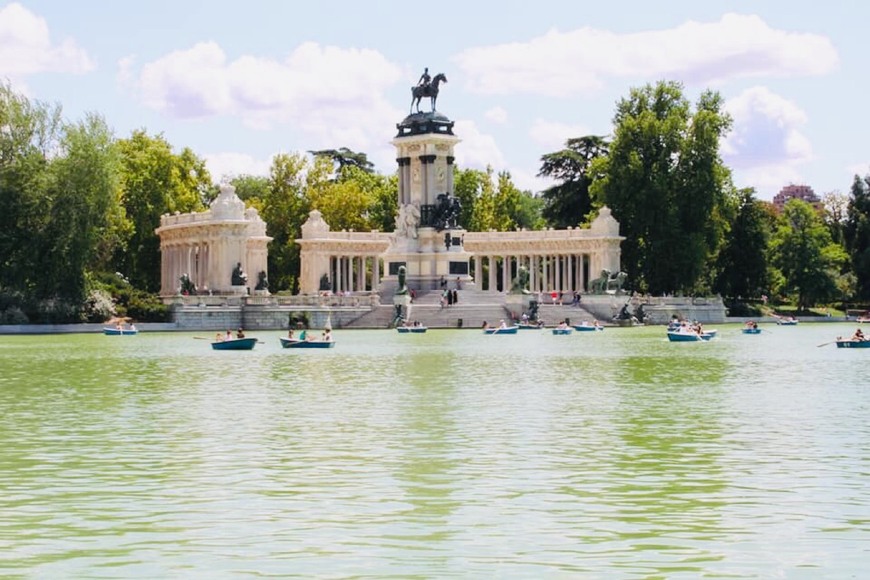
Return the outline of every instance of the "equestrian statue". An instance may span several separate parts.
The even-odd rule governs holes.
[[[417,85],[411,88],[412,96],[410,111],[412,113],[416,102],[417,113],[421,113],[420,108],[420,102],[423,97],[430,97],[432,113],[436,111],[436,102],[439,91],[439,83],[448,81],[444,73],[438,73],[434,78],[430,78],[426,67]]]

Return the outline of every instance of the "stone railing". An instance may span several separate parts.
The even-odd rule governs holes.
[[[171,304],[188,308],[256,306],[334,308],[371,308],[380,304],[380,296],[376,293],[365,292],[348,295],[338,295],[327,293],[291,295],[256,295],[250,296],[228,295],[178,295],[171,298]]]

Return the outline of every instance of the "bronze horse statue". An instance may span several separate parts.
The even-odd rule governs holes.
[[[412,98],[410,110],[409,112],[413,112],[414,105],[416,104],[417,112],[420,113],[420,102],[422,98],[428,96],[431,100],[431,108],[433,112],[436,110],[436,102],[439,90],[439,83],[448,81],[444,73],[438,73],[429,83],[412,87]]]

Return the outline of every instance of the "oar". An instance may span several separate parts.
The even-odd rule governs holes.
[[[817,347],[820,347],[836,343],[838,341],[834,340],[836,341],[832,341],[824,343],[817,345]]]
[[[200,340],[206,340],[213,341],[214,339],[206,337],[204,337],[194,336],[193,339]]]

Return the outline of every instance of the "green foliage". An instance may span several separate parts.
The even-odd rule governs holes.
[[[870,300],[870,173],[861,179],[857,174],[854,178],[848,201],[844,229],[844,238],[852,269],[856,277],[856,297],[860,300]]]
[[[308,152],[316,157],[322,157],[329,160],[337,166],[336,174],[341,174],[344,169],[349,168],[355,168],[366,173],[374,173],[374,166],[368,159],[365,153],[355,152],[345,147],[337,149],[329,149],[310,151]]]
[[[840,298],[837,285],[840,270],[848,259],[846,252],[832,240],[830,232],[814,209],[807,203],[793,198],[786,203],[781,220],[772,240],[771,247],[773,264],[781,271],[785,280],[784,293],[794,296],[799,310],[806,310],[817,303],[827,303]]]
[[[305,196],[307,163],[304,157],[298,154],[279,154],[273,157],[269,180],[269,190],[263,204],[262,217],[267,225],[267,234],[273,238],[269,245],[268,268],[270,279],[270,288],[275,292],[286,290],[294,290],[300,269],[299,250],[295,240],[301,237],[301,226],[308,217],[309,205]]]
[[[710,265],[715,263],[726,229],[730,174],[720,160],[718,149],[720,139],[730,127],[731,119],[723,110],[723,101],[717,93],[704,92],[698,100],[694,114],[682,93],[682,85],[675,82],[661,82],[632,90],[629,98],[619,101],[614,119],[615,131],[609,154],[592,160],[588,173],[597,177],[589,189],[596,203],[609,206],[627,239],[622,243],[622,264],[629,276],[629,287],[654,294],[675,293],[690,293],[707,284],[703,280],[711,278]]]
[[[126,245],[117,251],[115,257],[115,269],[124,272],[137,287],[154,292],[159,291],[160,275],[159,237],[154,233],[160,224],[160,216],[166,213],[202,211],[211,187],[211,180],[203,160],[186,148],[179,154],[174,154],[170,145],[161,134],[152,138],[143,130],[137,130],[127,139],[120,140],[123,191],[122,204],[129,222],[130,235]]]
[[[565,148],[557,152],[546,154],[541,158],[542,165],[538,175],[544,177],[550,177],[560,182],[541,193],[544,203],[542,214],[547,223],[553,228],[564,228],[577,226],[583,223],[592,209],[592,201],[589,188],[594,178],[590,172],[592,161],[597,158],[608,155],[609,142],[602,136],[591,135],[567,140]]]
[[[770,236],[772,232],[768,214],[764,204],[755,199],[752,188],[739,191],[736,213],[730,224],[730,229],[718,258],[718,270],[714,291],[728,298],[758,298],[769,288],[767,250]]]
[[[100,272],[92,276],[89,282],[90,291],[88,303],[85,311],[85,315],[89,322],[102,322],[113,316],[129,317],[137,321],[148,322],[165,322],[170,320],[170,308],[164,304],[156,294],[145,292],[133,287],[130,282],[119,273]],[[105,304],[106,297],[109,297],[111,307]]]

